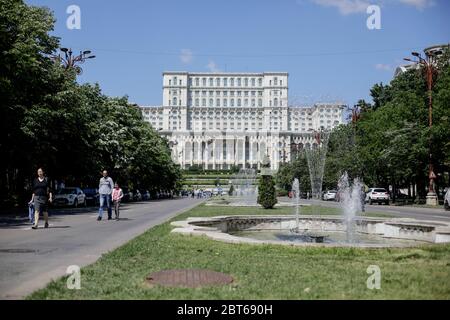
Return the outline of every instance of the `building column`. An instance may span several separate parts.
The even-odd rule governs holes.
[[[197,142],[198,149],[197,152],[197,165],[199,165],[200,167],[202,160],[201,162],[202,156],[202,143],[200,139]]]
[[[247,167],[246,166],[246,136],[244,136],[242,140],[242,160],[243,168]]]
[[[216,168],[216,139],[214,139],[213,142],[212,150],[212,154],[213,170],[217,169]]]

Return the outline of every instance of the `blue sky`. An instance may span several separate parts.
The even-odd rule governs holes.
[[[142,0],[118,1],[96,0],[26,0],[28,4],[50,7],[57,19],[54,34],[61,37],[61,45],[76,50],[91,49],[97,57],[84,65],[84,72],[79,78],[79,82],[98,82],[106,94],[114,96],[128,95],[131,101],[143,105],[159,105],[162,99],[162,72],[167,70],[248,72],[289,71],[289,92],[291,103],[306,105],[316,102],[341,101],[352,106],[360,98],[370,100],[369,90],[374,83],[381,82],[388,83],[392,78],[395,67],[413,50],[420,50],[429,45],[450,42],[450,3],[446,0],[231,0],[224,1],[204,0],[183,1],[179,0],[154,1]],[[381,9],[381,30],[369,30],[366,25],[367,18],[366,7],[371,4],[378,4]],[[70,30],[66,27],[67,7],[74,4],[81,8],[81,30]]]

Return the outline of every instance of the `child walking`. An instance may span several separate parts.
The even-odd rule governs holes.
[[[119,212],[121,199],[123,198],[123,192],[121,188],[119,187],[118,183],[115,183],[114,189],[112,191],[112,199],[114,207],[115,213],[115,219],[118,220],[119,220]]]

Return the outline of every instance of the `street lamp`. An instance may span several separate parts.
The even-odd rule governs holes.
[[[418,64],[425,68],[426,82],[427,80],[428,98],[429,120],[430,137],[429,138],[429,188],[427,196],[427,204],[436,206],[438,203],[438,201],[434,186],[434,180],[437,178],[434,172],[432,156],[432,140],[431,131],[433,122],[432,121],[432,100],[433,76],[435,69],[431,61],[430,56],[427,55],[426,59],[423,58],[420,53],[416,52],[410,53],[419,60],[414,60],[409,58],[405,58],[404,60]]]
[[[60,61],[66,70],[73,68],[79,76],[82,72],[82,68],[77,64],[83,64],[86,60],[95,58],[97,56],[91,54],[91,50],[80,51],[79,55],[74,55],[72,49],[64,48],[60,48],[61,53],[50,56],[54,59]]]

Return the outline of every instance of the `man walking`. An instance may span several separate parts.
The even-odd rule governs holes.
[[[104,177],[100,178],[99,185],[99,197],[100,202],[99,215],[97,219],[97,221],[101,221],[102,220],[103,210],[104,205],[106,204],[108,211],[108,220],[112,219],[111,196],[112,191],[114,187],[114,184],[112,178],[108,176],[108,174],[107,170],[103,170],[103,176]]]

